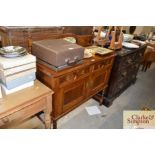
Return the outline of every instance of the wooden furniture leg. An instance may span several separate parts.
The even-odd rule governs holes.
[[[51,117],[52,107],[52,103],[51,105],[52,101],[52,96],[47,96],[46,101],[47,99],[47,105],[44,111],[45,127],[46,129],[50,129],[51,127]]]
[[[145,66],[145,62],[142,63],[142,67],[141,71],[144,71]]]
[[[57,120],[53,120],[53,129],[57,129]]]
[[[45,127],[46,129],[50,129],[51,127],[51,121],[50,114],[48,114],[46,113],[44,117],[45,117]]]
[[[150,68],[152,63],[153,62],[149,62],[148,68]]]
[[[106,89],[104,90],[103,90],[99,93],[93,96],[93,100],[94,99],[98,101],[100,106],[103,105],[104,97],[104,93]]]
[[[147,62],[145,66],[145,70],[143,71],[147,72],[146,71],[149,67],[149,62]]]

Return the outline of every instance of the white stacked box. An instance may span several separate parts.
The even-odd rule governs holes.
[[[7,58],[0,56],[0,80],[2,84],[2,88],[5,94],[9,94],[22,89],[33,85],[34,81],[36,78],[36,57],[30,54],[28,54],[26,55],[21,57],[11,58]]]

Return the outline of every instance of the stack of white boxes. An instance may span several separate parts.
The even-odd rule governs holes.
[[[0,56],[0,82],[2,86],[2,91],[7,95],[15,92],[20,90],[31,86],[34,85],[34,81],[36,78],[36,57],[30,54],[28,54],[26,55],[21,57],[11,58],[7,58]]]

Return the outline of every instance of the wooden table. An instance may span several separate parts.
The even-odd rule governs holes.
[[[34,115],[42,111],[44,112],[45,124],[45,128],[51,128],[51,118],[52,106],[51,101],[52,103],[52,97],[53,91],[37,80],[34,82],[34,86],[27,88],[12,94],[5,96],[4,95],[2,99],[0,99],[0,128],[9,128],[10,125],[13,125],[18,124],[29,118]]]

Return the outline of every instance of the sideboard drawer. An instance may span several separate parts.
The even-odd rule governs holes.
[[[74,71],[67,74],[63,75],[59,77],[58,78],[60,88],[61,87],[65,86],[78,80],[84,77],[86,77],[89,72],[89,68],[87,67],[88,68],[83,68],[79,70]]]
[[[113,62],[113,58],[109,59],[108,59],[101,62],[97,62],[99,63],[93,64],[90,68],[90,72],[94,72],[102,69],[106,69],[106,68],[111,66]]]

